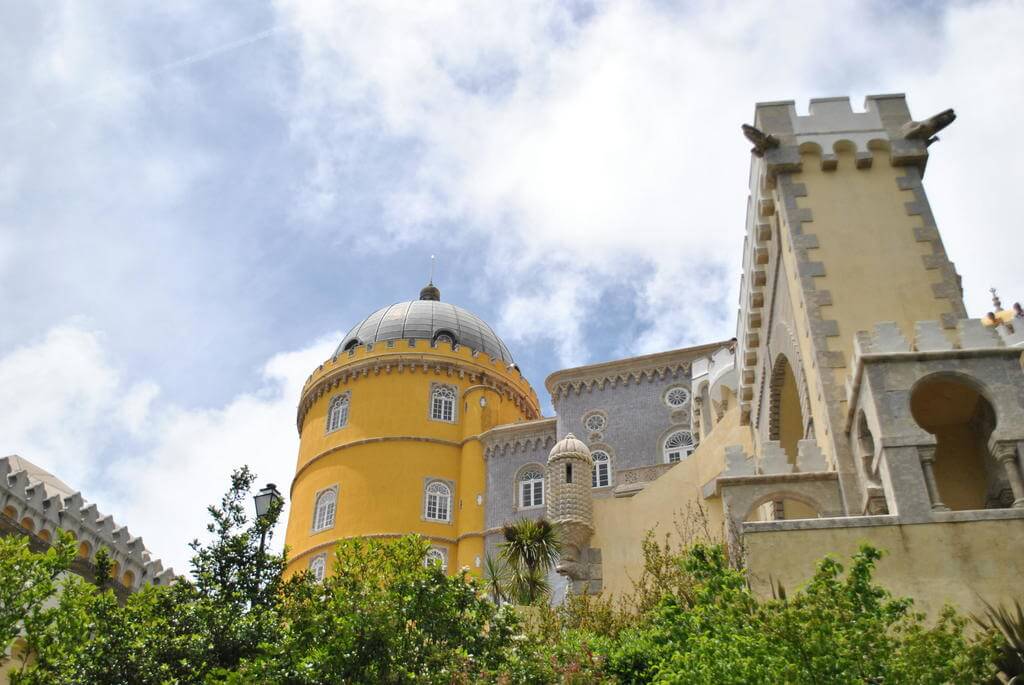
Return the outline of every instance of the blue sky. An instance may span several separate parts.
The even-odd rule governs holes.
[[[1018,3],[707,3],[635,2],[400,3],[287,2],[237,3],[10,3],[0,11],[0,126],[5,144],[0,176],[0,454],[17,453],[61,475],[179,568],[230,468],[247,461],[266,479],[289,483],[295,456],[294,408],[302,381],[349,327],[380,306],[416,296],[435,253],[443,298],[471,309],[495,326],[544,400],[543,379],[556,368],[730,337],[733,333],[749,154],[740,130],[758,100],[795,99],[804,112],[809,97],[850,94],[858,108],[866,93],[904,91],[919,118],[953,106],[961,116],[934,149],[926,182],[947,247],[963,276],[969,310],[976,317],[988,309],[988,286],[999,286],[1007,302],[1024,296],[1015,201],[1021,179],[1009,130],[1024,101],[1024,8]]]

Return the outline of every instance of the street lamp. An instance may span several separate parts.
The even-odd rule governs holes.
[[[256,581],[258,589],[262,580],[262,566],[265,549],[266,536],[269,528],[262,520],[271,510],[275,502],[280,502],[283,498],[273,483],[269,483],[254,496],[254,501],[256,513],[256,523],[261,533],[259,551],[256,563]]]
[[[281,496],[274,483],[269,483],[260,491],[254,497],[255,506],[257,518],[261,518],[269,512],[273,503],[282,500]]]

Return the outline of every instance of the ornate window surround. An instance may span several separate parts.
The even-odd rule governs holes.
[[[423,564],[428,567],[432,563],[437,563],[440,565],[442,572],[447,572],[448,564],[448,557],[447,550],[440,547],[432,546],[427,551],[424,557]]]
[[[311,524],[311,532],[316,533],[333,528],[335,524],[337,512],[338,496],[339,486],[336,484],[318,491],[314,494],[314,501],[313,514]],[[322,507],[325,512],[324,517],[324,521],[317,525],[319,521]]]
[[[326,571],[327,553],[321,553],[312,557],[309,562],[308,567],[309,572],[317,582],[322,582],[325,576]]]
[[[351,391],[346,391],[333,396],[328,405],[327,414],[325,420],[325,433],[331,433],[344,428],[347,424],[350,409],[351,399]]]
[[[661,441],[663,459],[663,463],[675,464],[684,460],[695,451],[697,444],[692,431],[687,427],[673,427]],[[673,460],[672,454],[677,452],[679,456]],[[670,442],[675,444],[670,445]]]
[[[664,404],[669,408],[673,410],[682,409],[690,404],[692,397],[691,389],[679,384],[675,384],[664,391],[662,398]],[[681,401],[678,400],[673,403],[673,397],[677,398],[684,397]]]
[[[606,412],[599,410],[592,410],[585,413],[581,419],[582,424],[588,433],[602,433],[607,428],[608,420]]]
[[[459,395],[458,388],[454,385],[439,383],[431,383],[428,407],[428,418],[433,421],[448,423],[457,423],[458,419],[457,407]]]
[[[530,463],[523,466],[517,471],[514,484],[514,501],[516,510],[530,510],[543,508],[545,504],[544,490],[545,470],[544,466],[536,463]],[[529,484],[532,491],[531,505],[524,505],[524,487]],[[529,479],[524,478],[529,475],[537,476]],[[538,481],[540,485],[539,493],[536,488]],[[541,501],[537,502],[538,494]]]
[[[592,488],[599,489],[610,487],[614,484],[612,462],[613,464],[613,455],[611,449],[603,445],[595,445],[591,452],[594,462],[592,469]],[[600,484],[600,465],[604,466],[605,477],[606,483]],[[597,459],[598,454],[604,455],[604,459]]]
[[[421,512],[421,520],[434,523],[441,523],[451,525],[453,521],[453,508],[455,488],[454,482],[438,478],[426,477],[424,481]],[[432,497],[446,498],[440,500],[432,506]],[[433,507],[436,516],[431,516],[430,512]],[[446,495],[441,492],[442,488],[446,491]],[[439,515],[443,513],[443,518]]]

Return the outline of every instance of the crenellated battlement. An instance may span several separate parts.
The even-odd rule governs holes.
[[[55,539],[58,530],[70,532],[78,542],[80,557],[91,562],[100,547],[106,548],[118,570],[118,581],[133,592],[145,584],[168,584],[176,578],[173,569],[164,569],[161,561],[153,558],[140,537],[132,536],[126,526],[118,526],[110,515],[101,514],[94,503],[86,503],[80,492],[65,493],[61,488],[33,478],[26,469],[20,467],[22,459],[14,455],[0,458],[0,511],[24,530],[44,540]]]

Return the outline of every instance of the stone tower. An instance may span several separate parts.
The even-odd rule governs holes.
[[[593,463],[590,451],[586,445],[570,433],[552,448],[547,462],[545,479],[547,510],[548,517],[561,531],[563,546],[562,557],[556,568],[559,573],[567,576],[574,581],[584,581],[590,579],[583,557],[594,530],[593,524],[591,471]]]
[[[804,510],[801,516],[891,515],[908,524],[936,520],[949,509],[962,512],[1024,505],[1018,446],[1024,443],[1024,380],[1016,351],[994,331],[966,318],[959,277],[947,255],[921,181],[936,134],[956,118],[951,109],[922,120],[913,119],[903,95],[869,95],[863,112],[854,112],[847,97],[811,100],[808,115],[798,115],[793,101],[757,104],[753,126],[743,126],[753,144],[737,356],[741,421],[752,425],[758,474],[772,479],[727,486],[726,506],[742,521],[749,502],[795,500]],[[728,476],[753,468],[735,453]]]

